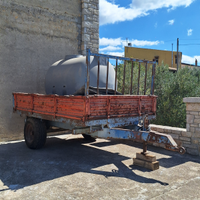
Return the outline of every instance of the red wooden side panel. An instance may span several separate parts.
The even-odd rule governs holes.
[[[70,96],[69,97],[53,95],[30,94],[25,93],[13,93],[15,105],[14,106],[14,110],[18,110],[23,111],[34,113],[43,114],[56,117],[62,117],[72,119],[84,120],[85,114],[85,98],[81,96],[74,97]]]
[[[31,95],[15,94],[14,95],[15,105],[14,109],[25,111],[27,111],[31,112],[32,110],[32,99]]]
[[[32,113],[43,114],[49,116],[66,118],[71,119],[75,119],[84,121],[87,120],[101,119],[125,117],[140,116],[144,114],[155,115],[156,109],[156,96],[144,96],[122,95],[110,95],[94,96],[92,95],[87,97],[85,96],[68,96],[46,95],[37,94],[17,93],[13,93],[14,99],[14,110],[18,110]]]
[[[110,105],[110,117],[121,116],[136,116],[140,114],[138,114],[139,98],[136,96],[119,96],[119,98],[111,98]]]
[[[156,109],[156,96],[147,96],[119,95],[121,96],[114,95],[116,96],[113,95],[109,96],[100,96],[96,97],[94,96],[90,96],[90,114],[88,118],[89,119],[109,118],[124,117],[140,116],[143,114],[155,115]]]
[[[93,119],[97,118],[102,119],[106,119],[107,117],[107,96],[102,96],[94,97],[96,96],[92,97],[91,95],[89,104],[90,108],[90,112],[89,119]]]
[[[80,119],[78,120],[84,119],[85,115],[85,103],[84,98],[76,97],[67,97],[69,98],[63,97],[59,97],[58,99],[57,97],[56,108],[56,116],[61,117],[73,119]]]

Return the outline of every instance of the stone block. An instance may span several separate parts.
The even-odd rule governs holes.
[[[98,40],[94,39],[91,40],[92,44],[98,44]]]
[[[200,135],[200,128],[194,128],[195,130],[194,131],[195,133],[199,133]]]
[[[198,116],[199,114],[199,112],[192,111],[190,112],[185,113],[188,115],[191,114],[189,115],[194,115]]]
[[[184,137],[191,137],[192,135],[192,133],[190,132],[183,132],[180,134]]]
[[[197,138],[192,138],[191,142],[193,143],[191,144],[199,144],[199,139]]]
[[[165,127],[163,127],[163,133],[168,133],[167,130],[169,130]]]
[[[82,3],[82,8],[84,9],[88,8],[88,3]]]
[[[191,127],[197,127],[195,128],[200,127],[200,124],[190,124]]]
[[[82,20],[84,21],[88,20],[88,16],[87,18],[88,15],[82,15]]]
[[[200,119],[194,119],[194,123],[200,124]]]
[[[196,133],[192,133],[192,137],[196,138],[200,138],[200,132],[194,132]]]
[[[180,137],[179,139],[183,141],[191,141],[191,138],[185,137]]]
[[[82,27],[85,28],[90,28],[92,25],[92,23],[87,21],[83,21],[82,23]]]
[[[148,153],[144,155],[145,154],[140,153],[136,153],[136,158],[142,160],[149,162],[155,162],[156,160],[156,156],[154,155],[148,154]]]
[[[186,124],[186,131],[188,131],[189,133],[190,129],[190,124]]]
[[[181,135],[181,132],[183,131],[179,130],[181,131],[173,129],[172,128],[172,133],[177,135]]]
[[[99,10],[94,10],[94,14],[96,15],[99,15]]]
[[[162,128],[157,128],[157,132],[164,133],[164,129]]]
[[[184,99],[183,97],[183,102],[187,103],[188,104],[200,104],[200,97],[185,97]]]
[[[195,132],[196,127],[195,129],[195,127],[190,127],[189,132]]]
[[[167,129],[166,127],[165,132],[169,134],[172,133],[172,130],[168,128]]]
[[[90,12],[87,8],[83,8],[82,11],[82,15],[89,15],[90,13]]]
[[[151,170],[155,170],[159,169],[159,161],[151,162],[144,161],[136,158],[133,158],[133,164],[136,165],[146,168]]]
[[[94,48],[98,48],[100,46],[98,44],[94,44],[92,45]]]
[[[99,28],[99,23],[96,22],[92,23],[91,29],[92,28],[98,30]]]
[[[178,140],[179,139],[179,135],[171,133],[168,135],[172,136],[173,139],[177,139]]]
[[[185,141],[183,141],[182,143],[183,147],[185,145],[191,145],[191,142]]]
[[[191,103],[187,103],[186,106],[186,110],[189,111],[200,111],[200,104],[198,103],[195,104]]]
[[[91,41],[90,40],[90,35],[86,34],[83,34],[82,37],[82,41],[87,42]]]
[[[187,115],[186,118],[187,123],[193,123],[194,121],[194,115]]]

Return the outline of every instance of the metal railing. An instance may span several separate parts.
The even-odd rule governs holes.
[[[115,77],[115,88],[114,93],[116,96],[117,90],[117,82],[118,64],[119,60],[124,61],[123,80],[122,90],[122,94],[124,95],[125,87],[125,80],[126,68],[126,64],[129,60],[131,63],[131,76],[130,95],[133,95],[133,74],[134,62],[135,62],[139,63],[138,78],[138,84],[137,91],[137,95],[139,95],[140,83],[140,79],[141,63],[145,63],[145,70],[144,89],[144,95],[146,95],[147,75],[147,68],[148,64],[152,64],[152,68],[151,85],[151,95],[154,95],[154,83],[155,75],[156,61],[143,60],[130,58],[123,57],[117,56],[108,55],[104,54],[92,53],[91,54],[90,49],[87,49],[86,60],[87,70],[86,70],[85,89],[85,94],[86,96],[89,95],[89,87],[90,73],[89,68],[90,70],[90,55],[98,58],[97,80],[97,95],[99,95],[99,84],[100,64],[100,57],[107,58],[107,65],[106,84],[106,96],[108,93],[108,87],[109,67],[109,59],[113,59],[116,60]]]

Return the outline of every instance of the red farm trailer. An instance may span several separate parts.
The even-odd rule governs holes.
[[[25,116],[24,136],[27,146],[32,149],[37,149],[44,146],[46,139],[47,132],[50,127],[55,127],[72,130],[72,134],[82,134],[86,138],[126,139],[141,142],[143,142],[143,153],[146,152],[148,143],[156,143],[163,144],[166,149],[178,152],[182,154],[186,152],[183,147],[179,147],[170,135],[154,132],[149,129],[149,120],[156,118],[156,104],[157,96],[154,95],[154,83],[156,62],[152,61],[142,60],[92,53],[88,48],[86,57],[79,58],[75,57],[66,60],[60,61],[58,65],[51,69],[53,74],[50,78],[50,83],[57,74],[63,75],[63,73],[58,73],[52,70],[66,69],[66,65],[72,71],[71,65],[75,62],[79,63],[75,67],[82,65],[75,70],[76,74],[81,70],[80,74],[82,74],[84,79],[84,87],[78,92],[67,94],[71,87],[72,81],[68,83],[69,89],[66,85],[62,86],[62,90],[55,90],[60,87],[55,84],[59,84],[62,78],[58,77],[58,81],[54,83],[47,94],[13,93],[13,111]],[[144,63],[145,69],[144,95],[132,95],[133,72],[134,62],[139,63],[138,84],[139,89],[140,69],[142,63]],[[130,91],[128,96],[124,94],[126,66],[127,61],[132,63]],[[118,64],[119,60],[124,62],[123,77],[123,85],[121,94],[117,92],[117,82]],[[147,64],[152,64],[151,95],[146,95]],[[109,61],[109,59],[114,59],[116,63],[114,72]],[[110,72],[114,73],[113,81],[109,82]],[[106,61],[106,65],[102,66],[101,61],[102,57]],[[95,76],[93,85],[91,81],[92,76]],[[103,69],[105,78],[101,78]],[[90,65],[94,65],[93,69]],[[102,81],[105,84],[102,86]],[[64,64],[65,68],[62,68]]]

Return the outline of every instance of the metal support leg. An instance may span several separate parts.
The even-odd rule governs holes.
[[[143,142],[143,150],[142,154],[145,155],[147,154],[147,142]]]

